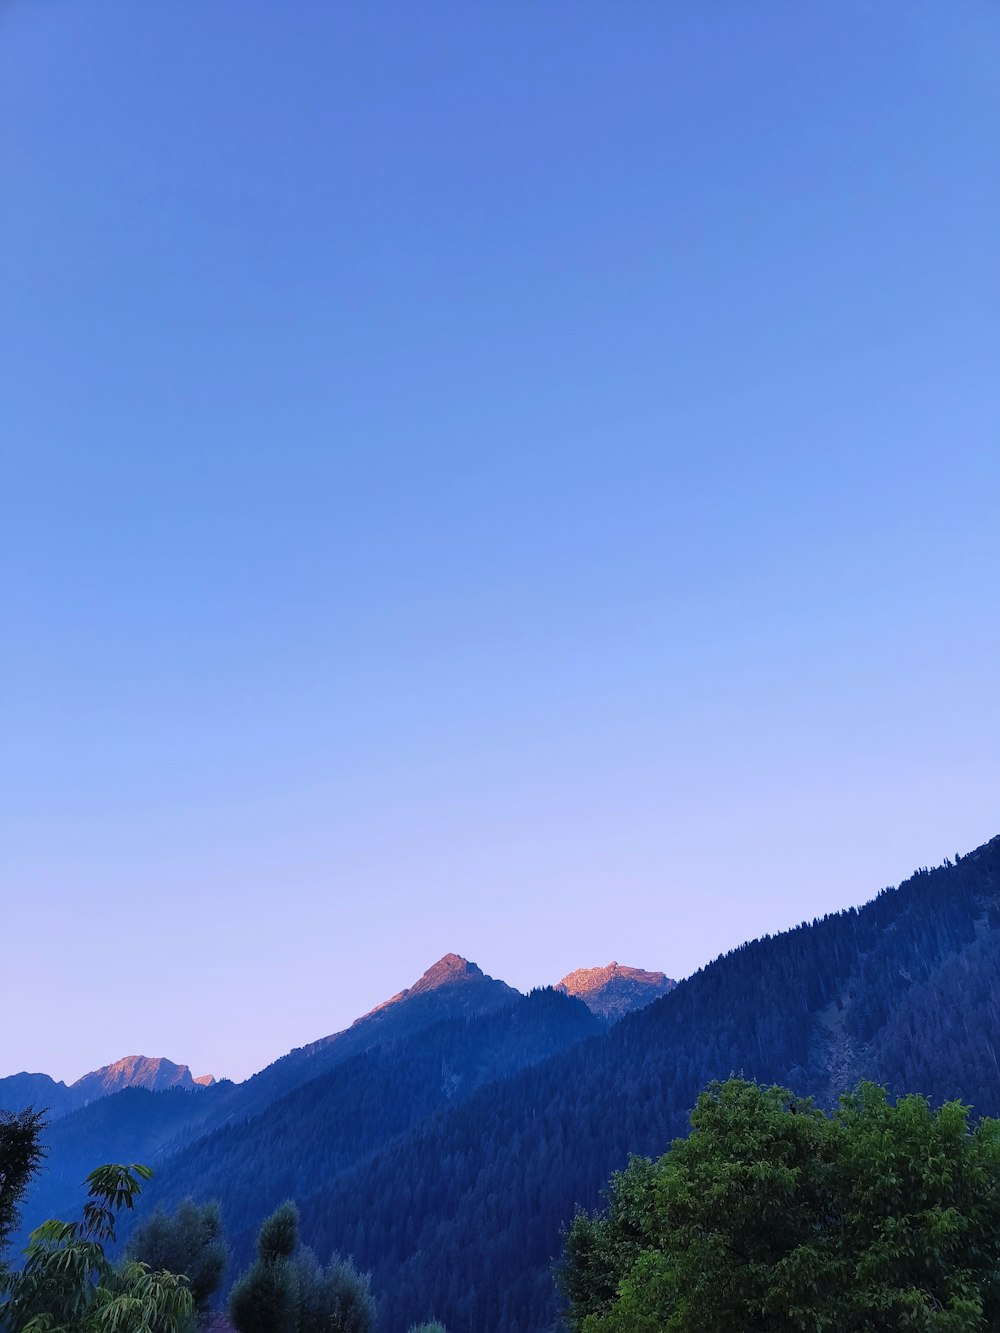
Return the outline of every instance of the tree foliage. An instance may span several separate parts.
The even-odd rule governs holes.
[[[713,1333],[718,1329],[766,1330],[771,1333],[882,1333],[892,1330],[968,1333],[1000,1325],[1000,1125],[989,1119],[970,1125],[967,1107],[951,1102],[935,1111],[918,1095],[891,1102],[885,1090],[868,1083],[843,1098],[833,1116],[786,1090],[732,1078],[703,1092],[691,1117],[692,1133],[656,1162],[638,1158],[613,1176],[606,1214],[579,1213],[570,1228],[559,1279],[568,1301],[567,1324],[576,1333]]]
[[[106,1255],[105,1246],[116,1240],[118,1219],[123,1210],[131,1211],[143,1184],[152,1174],[146,1166],[104,1165],[87,1176],[88,1196],[81,1222],[47,1221],[30,1234],[23,1270],[4,1279],[0,1318],[1,1333],[185,1333],[192,1323],[194,1300],[182,1275],[154,1270],[131,1258],[115,1267]]]
[[[41,1143],[41,1131],[44,1126],[43,1113],[29,1108],[15,1114],[7,1111],[0,1111],[0,1265],[11,1234],[18,1228],[20,1217],[20,1206],[29,1183],[41,1164],[44,1153]]]
[[[143,1263],[152,1270],[164,1270],[184,1275],[198,1311],[205,1311],[212,1295],[220,1285],[228,1260],[228,1247],[223,1234],[219,1203],[215,1201],[199,1204],[187,1199],[170,1215],[159,1209],[136,1226],[127,1249],[129,1257]]]
[[[372,1333],[375,1323],[375,1306],[370,1289],[370,1276],[359,1273],[351,1262],[334,1255],[330,1263],[323,1268],[312,1251],[299,1243],[299,1211],[293,1202],[285,1202],[263,1222],[258,1233],[256,1262],[234,1283],[229,1300],[229,1316],[238,1333]]]

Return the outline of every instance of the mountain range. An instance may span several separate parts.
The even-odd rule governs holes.
[[[146,1088],[151,1091],[162,1091],[174,1088],[193,1091],[215,1085],[216,1079],[211,1075],[193,1076],[187,1065],[178,1065],[165,1058],[151,1058],[139,1055],[129,1056],[84,1075],[70,1086],[45,1074],[24,1072],[0,1079],[0,1110],[17,1110],[27,1104],[44,1105],[48,1110],[50,1118],[57,1118],[100,1098],[134,1087]]]
[[[336,1174],[427,1115],[464,1099],[477,1087],[510,1074],[605,1028],[614,1017],[651,1001],[672,983],[661,973],[628,968],[629,993],[622,996],[619,964],[573,973],[554,988],[527,997],[455,953],[447,953],[410,986],[391,996],[345,1029],[289,1052],[241,1084],[192,1075],[187,1067],[162,1058],[126,1057],[67,1085],[42,1074],[18,1074],[0,1080],[0,1109],[18,1110],[28,1104],[47,1108],[46,1169],[34,1186],[25,1209],[25,1219],[68,1214],[77,1205],[80,1181],[96,1162],[136,1159],[156,1165],[159,1178],[150,1193],[171,1198],[201,1191],[208,1179],[218,1180],[230,1220],[252,1229],[262,1197],[273,1205]],[[298,1152],[294,1162],[312,1162],[301,1170],[257,1149],[273,1135],[315,1144],[315,1153]],[[330,1147],[330,1126],[336,1126],[336,1147]]]
[[[126,1087],[54,1119],[47,1132],[50,1162],[26,1208],[26,1219],[73,1208],[81,1174],[102,1160],[150,1160],[157,1172],[142,1206],[171,1206],[187,1195],[219,1198],[232,1241],[234,1270],[247,1260],[260,1218],[286,1195],[299,1199],[304,1239],[324,1257],[336,1248],[372,1271],[383,1333],[402,1333],[418,1320],[439,1317],[452,1333],[548,1333],[559,1315],[550,1272],[576,1207],[595,1207],[611,1173],[633,1153],[660,1154],[686,1129],[688,1112],[703,1085],[736,1072],[766,1083],[781,1082],[828,1105],[863,1076],[940,1101],[957,1096],[985,1115],[1000,1112],[1000,838],[881,892],[871,902],[746,944],[675,985],[662,975],[611,965],[570,974],[558,986],[523,996],[455,955],[447,955],[418,981],[341,1032],[293,1051],[242,1085]]]
[[[88,1073],[69,1085],[46,1074],[24,1072],[0,1078],[0,1110],[16,1111],[27,1105],[45,1106],[50,1122],[108,1096],[136,1087],[156,1092],[174,1089],[191,1092],[215,1086],[218,1095],[210,1110],[217,1116],[224,1106],[226,1118],[268,1105],[278,1096],[314,1078],[353,1055],[416,1032],[442,1018],[478,1014],[522,998],[516,989],[483,973],[476,964],[449,952],[428,969],[415,983],[390,997],[344,1029],[289,1052],[240,1085],[208,1075],[193,1076],[188,1066],[162,1057],[128,1056]],[[595,1015],[613,1021],[647,1004],[677,983],[661,973],[623,967],[613,961],[608,967],[576,970],[553,988],[578,997]]]

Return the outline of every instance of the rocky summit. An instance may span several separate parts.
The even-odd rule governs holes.
[[[636,1010],[643,1008],[675,987],[677,983],[662,972],[652,972],[621,965],[615,960],[606,966],[579,969],[568,974],[554,989],[579,998],[597,1015],[613,1022]]]
[[[134,1055],[126,1057],[85,1075],[72,1085],[74,1091],[86,1101],[116,1093],[126,1088],[139,1087],[154,1091],[176,1088],[188,1090],[211,1085],[215,1081],[213,1075],[205,1075],[195,1078],[187,1065],[177,1064],[165,1058]]]

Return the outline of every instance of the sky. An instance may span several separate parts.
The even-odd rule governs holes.
[[[612,959],[682,977],[740,942],[849,905],[1000,832],[1000,318],[1000,9],[988,0],[624,0],[423,0],[7,1],[0,12],[0,930],[4,999],[0,1075],[26,1068],[68,1079],[131,1052],[238,1078],[365,1012],[452,949],[523,990]]]

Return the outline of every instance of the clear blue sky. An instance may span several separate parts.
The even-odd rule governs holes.
[[[7,0],[0,15],[0,263],[2,270],[2,987],[0,1074],[27,1067],[66,1077],[134,1051],[236,1076],[351,1019],[454,949],[522,988],[613,958],[682,975],[742,940],[848,904],[1000,831],[1000,241],[1000,10],[985,0],[702,0],[514,2]]]

